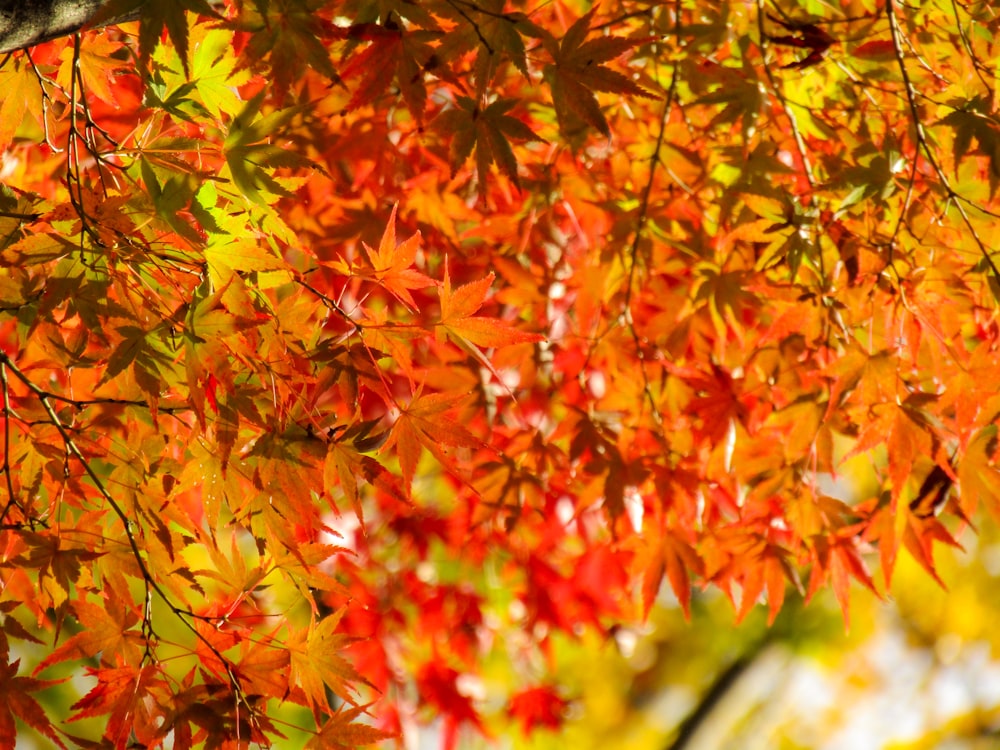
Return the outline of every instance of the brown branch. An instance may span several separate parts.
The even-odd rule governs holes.
[[[768,632],[754,643],[727,667],[719,673],[703,695],[700,701],[691,713],[682,721],[672,742],[668,745],[666,750],[685,750],[696,736],[700,728],[709,721],[714,710],[726,695],[737,683],[763,652],[771,639],[771,631]]]
[[[12,413],[10,402],[6,364],[0,361],[0,383],[3,389],[4,443],[4,459],[2,467],[0,467],[5,477],[8,494],[8,501],[0,514],[0,525],[4,522],[12,507],[16,506],[21,509],[21,505],[16,498],[11,473],[12,467],[10,461],[10,420]]]
[[[0,53],[24,49],[49,40],[75,33],[83,29],[96,15],[104,4],[104,0],[6,0],[0,4]],[[100,21],[101,26],[118,24],[138,20],[141,9],[141,5],[125,15]]]
[[[143,622],[143,630],[153,634],[150,612],[152,594],[156,594],[182,623],[214,655],[225,668],[228,680],[237,700],[237,711],[242,704],[253,714],[254,710],[245,695],[230,661],[221,653],[213,643],[198,631],[188,618],[192,613],[175,604],[154,577],[139,547],[132,529],[132,522],[123,508],[111,494],[80,449],[51,403],[51,395],[40,388],[17,367],[4,352],[0,352],[0,370],[5,382],[8,369],[33,394],[48,415],[50,424],[56,428],[62,438],[67,453],[78,460],[89,478],[105,501],[122,523],[132,556],[137,565],[145,587],[145,612]]]
[[[7,218],[16,219],[29,222],[35,221],[41,217],[41,213],[23,213],[0,210],[0,218]]]

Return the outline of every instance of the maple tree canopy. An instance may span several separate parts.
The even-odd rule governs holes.
[[[934,550],[982,512],[1000,510],[997,452],[1000,128],[995,94],[1000,20],[989,3],[844,0],[840,3],[526,0],[244,0],[112,0],[76,22],[1,33],[16,46],[79,27],[82,32],[0,56],[0,496],[0,738],[26,726],[61,747],[87,743],[88,718],[110,746],[241,747],[306,737],[311,748],[370,744],[437,716],[450,745],[462,731],[491,731],[469,682],[499,658],[516,663],[519,684],[499,708],[529,731],[560,727],[567,701],[546,672],[552,633],[611,632],[617,623],[642,621],[658,597],[688,610],[693,586],[724,590],[740,619],[761,602],[775,618],[787,593],[832,587],[846,617],[852,584],[883,593],[899,553],[911,555],[935,578]],[[879,485],[853,495],[838,472],[845,457],[868,459]],[[59,709],[43,709],[37,693],[76,675],[83,692]],[[138,11],[138,23],[99,27]]]

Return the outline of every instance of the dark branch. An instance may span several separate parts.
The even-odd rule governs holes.
[[[724,670],[717,675],[702,697],[700,702],[678,727],[677,734],[666,750],[684,750],[695,737],[700,728],[709,720],[713,711],[729,691],[757,659],[771,640],[769,633],[754,643]]]
[[[104,0],[0,0],[0,53],[26,48],[45,41],[77,32],[87,25],[104,3]],[[141,7],[124,16],[102,20],[100,25],[109,25],[137,20]]]

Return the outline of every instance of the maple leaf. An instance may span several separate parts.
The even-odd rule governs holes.
[[[286,108],[258,117],[264,100],[264,92],[250,99],[230,124],[223,146],[226,162],[234,184],[242,195],[249,201],[265,207],[276,201],[280,196],[289,197],[293,194],[272,175],[275,168],[292,166],[307,167],[312,163],[302,155],[273,143],[271,139],[302,111],[297,107]]]
[[[829,578],[836,598],[844,617],[845,625],[849,628],[850,590],[850,579],[855,578],[877,597],[879,594],[858,548],[858,539],[851,533],[854,529],[846,528],[838,531],[836,535],[829,539],[821,537],[817,538],[814,551],[814,562],[806,596],[807,602]]]
[[[48,532],[44,533],[25,533],[25,537],[29,544],[25,554],[18,555],[15,560],[18,565],[38,570],[39,587],[52,597],[52,606],[61,606],[66,600],[74,582],[78,581],[83,569],[82,564],[101,557],[101,553],[79,548],[66,546],[66,540],[58,533]],[[92,612],[84,602],[81,611]]]
[[[388,88],[395,78],[405,103],[418,122],[422,120],[427,94],[424,78],[425,70],[436,70],[438,58],[429,43],[442,35],[435,30],[411,31],[403,30],[393,18],[388,18],[384,25],[365,23],[351,26],[347,31],[348,39],[370,41],[370,45],[347,60],[342,67],[341,76],[345,81],[361,76],[359,85],[347,106],[348,111],[372,102]]]
[[[488,86],[495,78],[503,61],[508,58],[523,75],[528,76],[527,53],[522,34],[533,36],[538,34],[527,17],[519,13],[504,13],[506,0],[481,0],[475,4],[464,7],[457,5],[444,7],[456,23],[455,28],[447,33],[438,50],[439,55],[444,59],[454,59],[471,50],[476,50],[476,60],[473,70],[477,96],[483,97]]]
[[[541,727],[554,731],[559,729],[564,722],[569,704],[560,694],[556,686],[546,685],[523,689],[509,698],[507,710],[508,714],[521,722],[523,734],[528,737],[535,728]]]
[[[241,656],[235,667],[234,672],[245,690],[251,694],[283,699],[289,694],[289,666],[291,661],[289,651],[279,645],[273,644],[273,638],[267,638],[259,642],[241,641]]]
[[[754,550],[754,557],[746,567],[745,574],[741,580],[742,586],[740,608],[737,614],[737,622],[741,622],[757,603],[762,593],[766,592],[769,611],[767,624],[772,625],[783,605],[788,580],[796,580],[792,568],[789,552],[776,545],[765,542]]]
[[[522,343],[537,342],[543,340],[542,336],[517,329],[501,319],[474,315],[485,303],[487,294],[495,278],[495,274],[491,272],[483,278],[453,289],[451,283],[448,267],[446,262],[444,279],[439,289],[441,313],[438,336],[447,331],[461,340],[483,347],[499,347]]]
[[[39,113],[42,94],[42,88],[32,68],[29,58],[22,54],[15,57],[0,68],[0,87],[4,92],[3,100],[0,104],[0,149],[6,149],[20,127],[27,112]]]
[[[590,625],[600,632],[607,631],[598,613],[618,612],[622,610],[620,597],[627,579],[622,558],[606,547],[595,547],[576,558],[570,575],[565,575],[546,560],[542,554],[535,551],[525,565],[530,582],[522,597],[530,613],[529,618],[532,623],[544,623],[569,631],[578,630],[582,624]]]
[[[901,536],[903,544],[917,562],[938,584],[943,589],[948,589],[936,569],[933,553],[933,542],[941,542],[956,549],[965,551],[962,545],[958,543],[947,529],[934,517],[919,517],[911,511],[904,511],[899,515],[902,519],[902,532]]]
[[[443,744],[446,749],[455,748],[458,726],[463,723],[469,723],[482,733],[488,734],[470,697],[460,691],[457,684],[460,674],[457,670],[445,664],[440,657],[436,656],[432,660],[425,663],[417,673],[417,686],[423,702],[445,716],[444,739]]]
[[[321,729],[306,745],[307,750],[351,750],[356,747],[370,745],[396,736],[372,726],[356,722],[357,718],[366,711],[367,706],[357,706],[346,708],[342,706],[326,721]]]
[[[356,450],[338,440],[330,444],[324,463],[324,484],[328,489],[338,484],[350,504],[363,528],[365,523],[359,488],[359,480],[363,479],[376,488],[403,502],[407,502],[407,492],[400,486],[398,478],[372,457],[362,455]],[[388,433],[384,433],[379,436],[379,447],[388,437]],[[345,433],[344,439],[351,437]]]
[[[341,609],[303,630],[294,631],[285,643],[290,656],[291,672],[290,681],[302,688],[309,704],[315,711],[328,705],[326,694],[327,688],[344,701],[352,706],[357,704],[351,691],[353,682],[363,682],[363,679],[340,653],[353,639],[348,635],[336,632],[346,611]]]
[[[921,400],[912,395],[901,404],[883,404],[872,408],[873,419],[860,434],[856,444],[848,455],[857,455],[884,443],[893,458],[888,468],[892,486],[892,497],[895,502],[911,473],[914,462],[921,455],[932,455],[937,441],[925,417],[913,404]]]
[[[989,171],[990,193],[994,193],[1000,178],[1000,118],[990,111],[991,103],[986,97],[979,97],[967,102],[961,102],[959,107],[937,122],[941,125],[952,127],[954,134],[952,150],[955,174],[957,174],[962,160],[970,150],[974,138],[977,145],[977,151],[988,159],[990,167]]]
[[[677,535],[665,530],[642,544],[637,561],[641,569],[641,595],[642,617],[648,617],[664,577],[666,577],[686,617],[690,619],[691,575],[704,575],[704,563],[692,546]]]
[[[378,248],[373,249],[363,241],[362,245],[371,265],[371,269],[363,268],[360,274],[371,278],[382,286],[411,311],[416,311],[417,305],[409,290],[426,288],[435,284],[433,280],[412,267],[420,247],[421,236],[419,231],[397,245],[395,231],[395,227],[398,204],[394,205]]]
[[[141,635],[139,631],[134,629],[140,620],[136,614],[123,606],[123,602],[111,596],[103,607],[79,600],[73,604],[73,610],[83,629],[49,654],[35,669],[35,675],[50,666],[72,658],[91,657],[103,654],[110,660],[115,655],[137,656]]]
[[[610,139],[611,131],[594,92],[616,93],[651,98],[651,94],[623,74],[609,68],[603,64],[618,57],[638,44],[648,40],[606,36],[586,41],[592,19],[596,11],[596,6],[576,21],[558,43],[548,34],[542,41],[554,60],[543,73],[550,84],[553,103],[563,132],[572,131],[572,118],[577,117]]]
[[[782,66],[783,68],[802,69],[816,65],[822,60],[830,46],[835,44],[837,40],[814,23],[784,21],[768,13],[768,18],[793,34],[770,36],[769,38],[773,43],[790,47],[810,50],[804,58]]]
[[[372,358],[377,359],[384,357],[390,359],[399,366],[401,370],[411,383],[415,383],[420,379],[413,360],[413,343],[428,335],[424,328],[412,325],[406,326],[392,324],[389,320],[389,312],[385,307],[368,311],[368,323],[363,330],[365,347]]]
[[[88,39],[86,43],[81,45],[77,64],[84,88],[102,101],[117,106],[113,84],[114,77],[127,65],[121,58],[112,56],[123,47],[120,42],[96,34],[93,39]],[[74,50],[68,48],[63,54],[58,79],[68,87],[72,73]]]
[[[161,739],[166,711],[149,693],[154,684],[163,687],[155,666],[149,665],[138,668],[128,665],[111,668],[87,668],[88,675],[97,679],[97,684],[70,708],[77,712],[68,719],[74,721],[86,718],[107,715],[104,737],[110,740],[116,748],[126,748],[131,733],[135,735],[136,740],[145,744]]]
[[[998,430],[997,425],[991,424],[979,431],[969,442],[959,463],[958,474],[961,508],[968,517],[972,517],[981,501],[995,518],[1000,518],[1000,472],[994,463],[998,442],[997,438]]]
[[[400,413],[393,425],[385,449],[395,447],[400,464],[404,487],[410,489],[423,446],[427,448],[444,466],[450,463],[442,446],[465,447],[472,448],[481,446],[481,442],[460,423],[445,413],[467,400],[467,394],[442,393],[418,394],[404,407],[400,407]]]
[[[220,29],[209,30],[197,25],[193,30],[193,50],[190,76],[205,108],[220,121],[224,119],[223,114],[234,117],[239,114],[241,102],[238,92],[240,86],[248,82],[251,76],[249,70],[237,70],[237,62],[230,53],[233,43],[233,33]]]
[[[108,0],[89,21],[89,25],[93,27],[100,26],[112,19],[127,17],[137,10],[141,8],[139,38],[139,61],[141,70],[146,71],[152,53],[160,42],[162,31],[166,28],[169,38],[179,55],[181,64],[186,76],[188,72],[189,43],[189,32],[187,18],[187,11],[218,19],[219,15],[206,0],[157,0],[150,2],[143,0]]]
[[[476,102],[468,97],[461,96],[456,99],[457,107],[442,112],[435,121],[436,126],[451,137],[450,156],[453,168],[456,169],[463,164],[475,148],[480,194],[485,195],[490,164],[496,163],[501,172],[517,187],[521,187],[517,172],[517,162],[510,144],[510,140],[545,142],[520,120],[506,113],[518,102],[512,99],[498,99],[481,110]]]
[[[694,390],[695,396],[691,404],[691,412],[703,422],[703,435],[715,443],[721,442],[734,424],[745,423],[748,412],[747,406],[741,398],[742,383],[729,372],[713,362],[708,373],[691,368],[668,365],[668,370],[681,378]]]
[[[67,748],[54,728],[45,711],[31,694],[55,685],[64,680],[52,681],[42,680],[17,675],[20,659],[0,665],[0,736],[12,740],[18,736],[15,717],[20,719],[61,748]],[[6,653],[2,661],[7,662]]]
[[[281,0],[265,2],[256,1],[242,4],[240,26],[255,30],[242,54],[242,58],[248,66],[259,67],[266,60],[274,76],[273,80],[279,100],[295,83],[303,78],[307,65],[334,82],[340,81],[325,43],[342,35],[327,20],[317,18],[316,12],[322,5],[314,0]]]

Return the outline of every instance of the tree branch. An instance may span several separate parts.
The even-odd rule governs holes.
[[[684,750],[695,737],[701,726],[707,722],[716,707],[757,659],[771,640],[771,634],[769,630],[764,636],[756,641],[742,654],[718,675],[703,695],[700,702],[679,726],[675,737],[665,750]]]
[[[131,554],[137,565],[145,588],[145,604],[143,620],[144,633],[153,634],[150,611],[152,594],[156,594],[183,624],[222,664],[231,688],[237,699],[237,706],[245,706],[253,716],[255,711],[244,692],[230,660],[223,655],[213,642],[200,632],[188,618],[209,619],[200,617],[176,604],[156,579],[136,540],[131,521],[122,505],[111,495],[104,481],[99,477],[88,459],[81,450],[51,403],[52,396],[38,386],[10,360],[6,353],[0,352],[0,375],[5,389],[8,381],[7,372],[15,376],[35,397],[48,415],[49,423],[57,430],[63,441],[67,454],[77,459],[94,486],[123,525],[125,535]],[[4,394],[5,407],[9,409],[9,397]]]
[[[0,0],[0,53],[11,52],[79,31],[95,16],[105,0]],[[142,6],[125,15],[101,21],[101,25],[111,25],[138,20]]]

